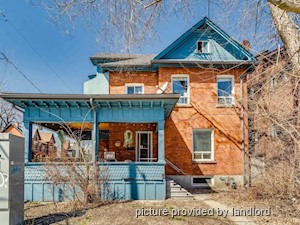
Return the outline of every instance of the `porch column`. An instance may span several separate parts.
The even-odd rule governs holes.
[[[164,125],[165,121],[163,119],[162,121],[158,121],[158,162],[165,162],[164,145]]]
[[[25,163],[32,161],[32,123],[28,121],[27,121],[25,122],[24,123],[24,128],[23,135],[25,139]]]

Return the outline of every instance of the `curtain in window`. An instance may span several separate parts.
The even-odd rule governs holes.
[[[211,131],[194,131],[193,139],[194,147],[194,152],[201,151],[205,151],[210,152],[211,150]]]

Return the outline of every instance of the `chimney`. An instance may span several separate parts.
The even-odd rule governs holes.
[[[241,44],[246,50],[250,51],[251,50],[251,46],[249,41],[246,39],[244,39]]]

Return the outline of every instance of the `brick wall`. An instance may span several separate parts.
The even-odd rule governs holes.
[[[167,120],[165,124],[165,157],[186,173],[192,175],[238,175],[242,173],[241,140],[240,109],[240,105],[237,101],[237,107],[233,108],[217,107],[217,75],[234,75],[235,81],[235,93],[236,99],[239,99],[240,90],[239,77],[245,70],[243,69],[234,69],[230,70],[226,69],[218,70],[201,69],[197,68],[188,69],[180,68],[160,68],[157,74],[150,72],[124,72],[121,74],[113,71],[110,75],[110,88],[111,94],[119,94],[124,93],[124,89],[125,83],[144,83],[145,87],[145,93],[156,93],[156,84],[161,85],[168,80],[169,84],[166,93],[172,93],[171,82],[171,76],[174,74],[185,74],[189,75],[190,85],[190,98],[191,104],[187,107],[175,107],[171,115]],[[192,161],[192,130],[198,128],[210,128],[214,129],[214,162],[208,163],[197,163]],[[166,170],[167,175],[173,175],[178,174],[172,168],[167,165]],[[247,93],[246,84],[244,87],[244,93]]]
[[[133,132],[133,146],[135,146],[136,141],[136,131],[152,131],[153,133],[153,158],[157,158],[158,156],[158,138],[156,130],[156,124],[140,124],[134,123],[136,124],[114,123],[110,123],[109,126],[109,140],[107,141],[108,151],[112,151],[116,152],[116,157],[117,161],[131,160],[134,161],[136,156],[135,153],[135,147],[134,148],[130,150],[123,147],[124,141],[124,134],[126,130],[129,130]],[[99,150],[99,159],[103,158],[103,148],[102,146]],[[121,142],[121,146],[116,148],[115,144],[116,140]],[[102,141],[101,145],[105,144]]]
[[[151,94],[156,93],[157,88],[155,87],[158,83],[157,74],[154,72],[110,72],[110,94],[124,94],[125,92],[125,84],[128,83],[143,83],[144,85],[144,90],[145,94]]]

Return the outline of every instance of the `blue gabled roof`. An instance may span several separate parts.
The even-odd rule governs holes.
[[[256,61],[255,56],[248,51],[240,44],[231,37],[226,33],[219,27],[206,17],[205,17],[187,31],[164,50],[154,58],[152,62],[156,63],[156,62],[169,60],[171,62],[172,60],[181,61],[204,61],[211,62],[209,61],[235,62],[242,61],[252,62]],[[202,39],[212,39],[213,49],[211,54],[195,52],[197,40]],[[202,28],[207,28],[204,32]]]

